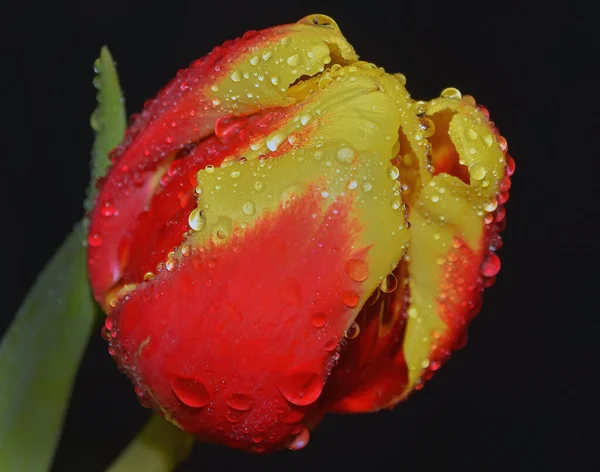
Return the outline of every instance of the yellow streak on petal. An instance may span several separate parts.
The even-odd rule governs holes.
[[[498,190],[498,183],[504,176],[505,160],[487,119],[468,102],[454,99],[437,98],[428,104],[426,116],[431,117],[442,110],[452,110],[456,112],[450,121],[449,138],[458,151],[459,157],[470,170],[472,184],[467,184],[450,174],[440,174],[432,178],[421,191],[410,212],[409,219],[411,223],[409,257],[410,288],[411,298],[410,303],[412,316],[408,317],[404,345],[404,352],[409,372],[409,381],[406,391],[398,400],[410,392],[419,381],[427,365],[435,339],[434,332],[443,332],[447,327],[439,317],[438,311],[441,277],[446,256],[451,249],[452,239],[458,236],[479,255],[486,249],[481,246],[484,228],[484,216]],[[484,169],[487,185],[481,185],[484,179],[480,178]]]
[[[236,239],[243,238],[244,231],[252,227],[268,212],[285,212],[293,200],[305,194],[310,187],[321,200],[324,210],[331,206],[337,198],[350,197],[354,203],[352,211],[358,216],[361,226],[355,228],[361,247],[370,246],[366,261],[369,266],[369,276],[361,284],[364,290],[358,306],[349,311],[348,328],[352,323],[362,305],[379,284],[380,280],[392,270],[404,253],[407,245],[408,235],[402,211],[393,205],[395,188],[394,181],[388,176],[388,165],[384,164],[380,156],[369,151],[357,152],[355,165],[349,165],[339,158],[340,149],[344,155],[350,146],[346,143],[329,142],[318,148],[302,148],[271,159],[255,159],[244,162],[232,161],[210,173],[202,172],[198,173],[198,180],[203,189],[197,204],[207,218],[205,228],[189,236],[187,243],[196,248],[212,244],[231,244],[234,248]],[[314,215],[315,229],[321,224],[322,215]],[[358,182],[357,187],[349,188],[349,182]],[[218,234],[227,225],[227,234]],[[230,176],[234,169],[237,176],[234,180]],[[251,205],[252,211],[246,211]]]

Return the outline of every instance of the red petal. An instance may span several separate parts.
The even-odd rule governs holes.
[[[364,249],[358,254],[354,247],[360,226],[351,216],[349,203],[337,202],[323,213],[319,191],[312,191],[293,202],[288,209],[265,215],[255,227],[231,239],[228,244],[194,250],[172,272],[166,271],[140,286],[122,302],[109,319],[115,336],[111,344],[121,364],[146,398],[185,429],[205,440],[251,450],[258,447],[261,451],[279,448],[298,434],[304,426],[311,426],[324,413],[319,399],[325,381],[337,357],[336,348],[348,324],[350,310],[342,301],[341,293],[358,287],[344,272],[348,259],[364,256]],[[325,314],[325,323],[313,324],[311,314]]]

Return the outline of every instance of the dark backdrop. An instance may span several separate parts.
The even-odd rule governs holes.
[[[537,6],[527,2],[466,2],[397,1],[388,6],[375,0],[337,5],[313,1],[270,4],[253,0],[234,4],[229,1],[116,1],[90,2],[76,1],[22,2],[1,10],[2,80],[2,141],[0,198],[3,241],[0,332],[5,329],[37,273],[81,214],[92,138],[88,117],[95,106],[92,64],[103,44],[108,44],[117,61],[129,113],[140,110],[145,99],[153,96],[177,71],[218,44],[245,31],[293,21],[311,13],[322,12],[334,17],[361,57],[408,76],[408,87],[414,97],[431,98],[446,86],[455,86],[488,106],[518,164],[508,207],[508,226],[501,255],[504,264],[496,285],[485,293],[483,312],[472,323],[468,344],[417,394],[393,411],[369,415],[326,418],[305,450],[259,457],[200,443],[180,470],[206,472],[244,467],[259,470],[440,470],[600,470],[597,393],[593,391],[599,330],[597,294],[596,250],[598,190],[595,181],[598,157],[597,116],[593,105],[599,82],[592,72],[599,55],[598,2]],[[83,360],[54,471],[100,471],[109,463],[144,421],[149,412],[139,407],[128,381],[116,371],[97,332]]]

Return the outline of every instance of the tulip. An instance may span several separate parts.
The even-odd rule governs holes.
[[[430,378],[465,339],[467,325],[480,308],[483,288],[492,284],[501,266],[497,254],[514,163],[487,110],[451,87],[429,102],[412,100],[405,87],[406,78],[360,60],[331,17],[311,15],[298,22],[247,33],[222,45],[180,72],[131,122],[122,143],[111,152],[111,170],[101,182],[90,217],[88,263],[93,295],[108,313],[103,331],[113,358],[134,384],[141,403],[199,439],[259,453],[306,446],[310,432],[327,413],[371,412],[395,406]]]

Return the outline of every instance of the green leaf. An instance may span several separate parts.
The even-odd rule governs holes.
[[[80,361],[90,337],[97,307],[92,298],[88,282],[85,244],[88,222],[84,219],[65,240],[57,252],[39,275],[34,285],[30,290],[0,344],[0,470],[15,472],[43,471],[49,469],[60,435],[74,380]],[[92,116],[91,123],[96,133],[92,152],[91,183],[85,206],[88,212],[94,201],[96,180],[104,175],[109,164],[108,152],[122,140],[126,125],[124,104],[114,63],[107,48],[103,47],[94,65],[97,74],[93,83],[99,90],[97,96],[99,105]]]
[[[109,468],[106,472],[135,472],[139,471],[150,472],[170,472],[189,455],[194,441],[193,437],[157,415],[153,415],[141,431]]]
[[[98,91],[97,96],[98,106],[91,116],[90,123],[95,132],[95,140],[92,150],[91,173],[91,185],[88,190],[88,196],[85,203],[85,207],[87,211],[91,209],[96,192],[95,183],[97,179],[104,176],[109,165],[108,153],[123,139],[126,127],[126,115],[123,98],[115,65],[108,48],[104,46],[101,50],[100,56],[94,63],[95,76],[93,82]]]
[[[47,470],[50,465],[60,434],[75,375],[92,330],[95,308],[87,280],[85,238],[83,224],[79,223],[40,274],[0,344],[0,471],[34,472]]]

